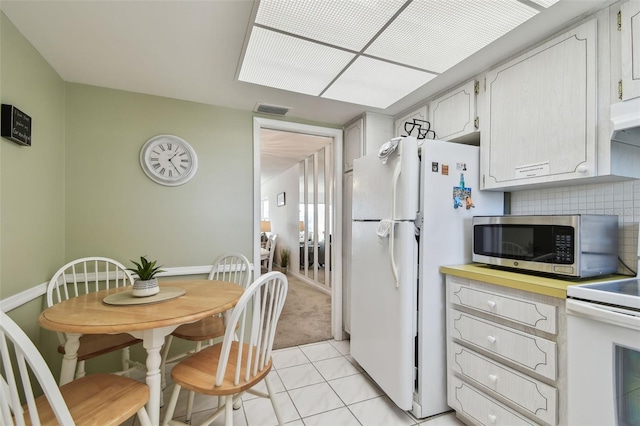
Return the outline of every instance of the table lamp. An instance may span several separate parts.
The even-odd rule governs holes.
[[[261,240],[262,242],[267,240],[266,232],[271,232],[271,226],[270,221],[261,221],[260,226],[261,236]]]

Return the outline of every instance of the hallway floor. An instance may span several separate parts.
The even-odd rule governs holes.
[[[418,420],[398,408],[366,376],[350,355],[349,341],[328,341],[278,350],[273,353],[274,367],[269,377],[279,397],[282,414],[287,425],[296,426],[394,426],[399,425],[456,426],[463,425],[455,417],[453,412],[427,419]],[[270,400],[246,394],[241,408],[234,411],[234,426],[272,426],[277,424]],[[193,425],[212,412],[212,407],[217,407],[217,398],[197,395],[194,406]],[[176,410],[175,420],[184,420],[184,409],[187,393],[182,391]],[[163,398],[168,402],[172,388],[169,381]],[[224,425],[224,416],[220,416],[213,425]],[[258,389],[266,392],[265,384],[259,384]]]

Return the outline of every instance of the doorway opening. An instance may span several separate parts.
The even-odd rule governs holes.
[[[254,259],[260,259],[261,223],[268,222],[272,234],[278,233],[276,241],[281,241],[279,251],[286,248],[289,252],[289,273],[296,278],[315,285],[331,295],[331,333],[336,340],[343,339],[342,312],[342,180],[338,178],[342,173],[342,130],[255,117],[254,122],[254,236],[255,246]],[[311,152],[303,158],[293,162],[280,173],[269,170],[264,171],[273,175],[262,181],[262,139],[272,132],[284,134],[292,141],[296,136],[317,139],[319,148],[308,148]],[[290,156],[296,146],[292,145],[284,149],[282,157]],[[281,253],[276,252],[275,257],[279,261]],[[286,161],[280,157],[279,162]]]

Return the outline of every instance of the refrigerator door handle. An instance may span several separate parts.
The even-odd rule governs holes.
[[[395,167],[392,180],[391,193],[392,204],[391,213],[391,219],[396,220],[397,216],[396,212],[396,208],[397,188],[399,177],[401,173],[401,164],[402,163],[398,162]]]
[[[395,221],[387,219],[382,219],[378,224],[376,229],[376,233],[379,238],[385,238],[389,237],[389,254],[393,276],[396,284],[396,288],[400,287],[399,286],[399,279],[398,275],[397,266],[395,262],[394,251],[394,229]]]
[[[392,222],[390,229],[389,240],[389,254],[391,263],[391,267],[393,275],[395,282],[395,287],[399,289],[399,281],[397,265],[396,265],[394,253],[394,234],[395,222]]]
[[[392,270],[396,288],[399,288],[399,281],[397,265],[396,265],[394,253],[394,234],[395,222],[392,222],[390,229],[389,240],[389,253],[391,265]],[[397,186],[399,178],[401,171],[401,164],[399,161],[395,168],[393,176],[391,191],[392,205],[392,221],[395,221],[396,217],[396,198]]]

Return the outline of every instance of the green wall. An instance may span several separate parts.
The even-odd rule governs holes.
[[[97,255],[112,257],[128,265],[130,260],[145,254],[167,267],[208,265],[224,251],[239,251],[251,258],[253,211],[253,136],[252,113],[171,99],[64,82],[4,14],[0,14],[0,102],[14,105],[32,117],[32,147],[23,147],[2,138],[0,144],[0,300],[48,281],[55,271],[66,262],[79,257]],[[139,150],[147,139],[159,134],[174,134],[188,141],[196,150],[199,160],[198,173],[187,184],[176,187],[161,186],[148,179],[139,166]],[[54,333],[42,330],[36,320],[44,305],[44,298],[39,298],[9,312],[37,344],[57,378],[62,357],[56,353],[57,339]],[[109,354],[99,366],[88,364],[87,371],[108,371],[117,364],[118,354]]]
[[[129,260],[147,255],[166,267],[207,265],[225,251],[239,251],[251,258],[252,250],[253,194],[253,162],[252,113],[171,99],[76,84],[66,84],[66,209],[65,258],[70,259],[91,255],[109,256],[129,265]],[[139,150],[148,139],[159,134],[174,134],[188,141],[197,152],[199,164],[195,177],[186,184],[175,187],[162,186],[150,180],[142,171],[139,161]]]
[[[4,138],[0,139],[0,269],[0,298],[11,296],[48,280],[64,261],[64,189],[65,163],[64,120],[65,84],[58,75],[6,17],[0,13],[0,66],[1,102],[15,106],[32,117],[32,147],[27,147],[16,144]],[[42,300],[36,300],[16,310],[12,315],[31,336],[37,336],[38,330],[36,319],[42,308]]]

